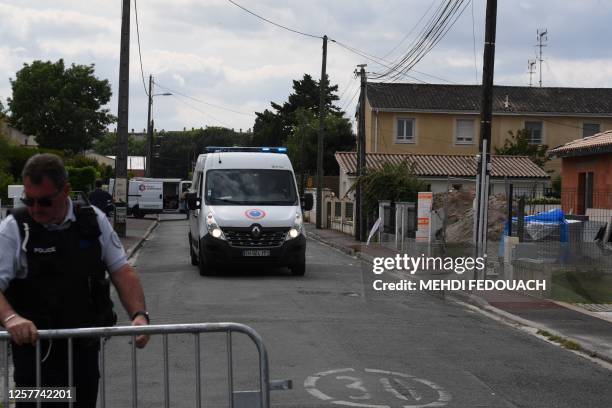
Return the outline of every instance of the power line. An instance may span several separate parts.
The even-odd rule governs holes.
[[[227,0],[232,4],[250,14],[268,23],[288,31],[305,36],[313,38],[323,39],[323,37],[321,36],[305,33],[299,30],[293,29],[270,20],[244,7],[232,0]],[[331,41],[352,52],[380,65],[385,68],[390,69],[390,68],[387,64],[383,64],[380,62],[385,60],[371,55],[345,44],[343,44],[336,40],[330,38]],[[441,80],[446,82],[453,83],[453,81],[451,81],[425,73],[414,70],[412,71]],[[417,81],[425,82],[409,75],[404,71],[401,75]],[[428,11],[432,7],[434,3],[433,2]],[[420,19],[424,18],[427,13]],[[461,0],[462,3],[464,0]]]
[[[348,103],[343,104],[343,106],[341,109],[341,111],[346,112],[345,108],[346,109],[350,106],[357,95],[360,91],[360,87],[357,87],[357,88],[353,95],[348,101]]]
[[[386,64],[381,62],[380,58],[373,56],[363,51],[357,49],[348,45],[342,43],[336,40],[330,38],[330,41],[351,52],[362,57],[379,65],[385,68],[393,70],[393,68]],[[410,78],[416,81],[425,82],[417,78],[407,74],[403,73],[402,75],[408,78]]]
[[[324,37],[306,33],[293,29],[272,21],[262,16],[255,13],[231,0],[227,0],[232,4],[250,14],[268,23],[288,31],[305,36],[313,38],[322,39]]]
[[[140,41],[139,26],[138,13],[137,0],[134,0],[135,17],[137,34],[138,51],[139,53],[140,68],[142,81],[145,92],[146,95],[149,96],[146,85],[143,68],[142,57]]]
[[[352,73],[351,71],[349,79],[343,87],[343,92],[339,95],[338,99],[340,100],[346,92],[356,78],[353,71]]]
[[[402,40],[387,53],[382,57],[383,59],[387,57],[403,44],[414,31],[429,12],[437,1],[433,0],[429,7],[417,22],[408,33],[404,36]]]
[[[215,121],[219,123],[228,128],[232,128],[232,126],[218,119],[212,115],[197,108],[192,105],[181,99],[177,96],[173,94],[172,96],[173,96],[180,102],[194,110],[206,116],[211,118]]]
[[[182,93],[162,85],[157,82],[155,82],[156,85],[168,92],[179,95],[197,102],[220,109],[232,112],[238,114],[252,117],[256,116],[253,114],[239,111],[229,108],[207,102]]]
[[[414,51],[411,50],[409,58],[405,58],[401,64],[402,68],[402,72],[406,72],[410,70],[422,60],[446,35],[464,12],[467,4],[461,9],[464,0],[454,2],[449,11],[443,18],[440,25],[431,31],[433,34],[427,34],[421,43],[426,45],[420,46]],[[394,74],[394,78],[398,78],[398,74]]]
[[[478,70],[477,66],[476,45],[475,27],[474,8],[474,0],[470,0],[471,8],[472,25],[473,45],[474,60],[475,76],[475,83],[478,83]]]
[[[421,34],[415,44],[399,61],[391,67],[383,74],[374,79],[381,79],[385,77],[391,77],[392,80],[396,80],[403,74],[409,71],[429,53],[446,35],[466,9],[469,4],[464,0],[448,0],[442,8],[442,4],[436,12],[435,16],[431,18],[429,23],[421,32]]]

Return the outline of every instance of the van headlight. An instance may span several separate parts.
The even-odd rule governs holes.
[[[297,213],[296,213],[293,225],[289,230],[286,237],[286,240],[288,240],[296,238],[303,232],[303,221],[302,217],[301,212]]]
[[[225,237],[222,230],[221,229],[218,225],[212,213],[210,212],[209,212],[206,218],[206,224],[208,233],[213,237],[219,239],[225,240]]]

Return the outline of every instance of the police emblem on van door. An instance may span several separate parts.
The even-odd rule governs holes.
[[[256,220],[264,218],[266,215],[265,211],[258,209],[250,209],[245,211],[245,216],[250,219]]]
[[[258,225],[253,225],[251,229],[251,235],[253,239],[259,239],[261,236],[262,231],[262,227]]]

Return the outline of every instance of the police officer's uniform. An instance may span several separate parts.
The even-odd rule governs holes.
[[[123,267],[127,262],[125,252],[117,236],[104,214],[95,207],[74,205],[70,199],[66,217],[61,225],[44,226],[35,222],[25,208],[15,211],[0,224],[0,288],[15,311],[20,315],[34,322],[38,329],[54,329],[113,325],[116,319],[110,299],[108,281],[105,276],[107,270],[111,273]],[[93,407],[97,396],[98,372],[98,352],[99,344],[97,339],[74,340],[74,378],[77,389],[77,407]],[[42,341],[42,386],[67,386],[67,341]],[[13,357],[15,368],[15,382],[18,387],[35,386],[35,348],[30,345],[17,346],[13,344]]]

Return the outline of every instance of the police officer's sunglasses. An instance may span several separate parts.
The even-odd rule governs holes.
[[[24,195],[24,196],[20,198],[21,202],[25,205],[29,207],[33,207],[37,202],[40,207],[51,207],[53,204],[53,200],[63,191],[60,189],[55,193],[51,195],[45,197],[39,198],[31,198]]]

